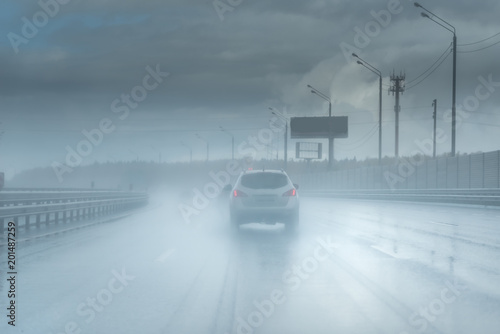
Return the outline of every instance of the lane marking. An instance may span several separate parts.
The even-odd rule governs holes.
[[[429,223],[436,224],[438,224],[448,226],[453,226],[457,227],[460,225],[449,223],[439,222],[430,220]]]
[[[174,252],[175,254],[175,249],[171,249],[169,250],[168,250],[159,256],[155,261],[155,262],[159,262],[162,263],[166,261]]]
[[[388,250],[378,245],[371,245],[371,249],[372,248],[380,252],[390,256],[396,259],[409,259],[404,257],[403,257],[398,254],[393,252],[393,251]]]

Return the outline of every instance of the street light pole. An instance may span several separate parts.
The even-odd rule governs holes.
[[[202,137],[197,133],[196,135],[199,140],[200,138],[200,140],[205,142],[206,144],[206,161],[208,164],[209,158],[209,142]]]
[[[379,76],[379,149],[378,156],[379,164],[381,163],[382,153],[382,76],[381,71],[380,71],[376,68],[359,57],[357,54],[353,53],[352,56],[358,59],[357,64],[359,64],[363,66],[372,72]]]
[[[330,134],[328,139],[329,141],[329,162],[328,164],[329,168],[327,169],[331,170],[333,169],[334,155],[334,140],[333,135]],[[329,99],[329,117],[331,117],[331,102]]]
[[[288,148],[287,150],[288,134],[288,120],[285,120],[285,126],[284,143],[284,151],[285,149],[284,158],[284,168],[286,171],[287,167],[287,160],[288,160],[287,156]]]
[[[189,149],[190,153],[190,165],[192,162],[192,148],[184,143],[185,142],[181,142],[181,146],[182,145]]]
[[[433,128],[433,158],[437,157],[436,156],[436,133],[437,115],[437,99],[434,99],[433,102],[432,106],[434,107],[433,116],[433,123],[434,121]]]
[[[380,73],[379,78],[379,153],[378,160],[379,158],[379,163],[381,163],[382,153],[382,76]]]
[[[278,110],[272,107],[269,107],[269,110],[271,110],[271,113],[281,118],[285,121],[285,125],[284,142],[284,168],[286,171],[287,167],[287,162],[288,158],[287,151],[288,151],[287,147],[288,137],[288,118],[287,118],[281,114]]]
[[[334,139],[332,135],[329,135],[328,142],[329,140],[329,153],[328,170],[332,170],[333,168],[334,154]],[[311,93],[315,94],[325,100],[329,103],[329,117],[331,117],[331,98],[328,96],[324,94],[310,85],[306,86],[311,89]]]
[[[452,152],[452,156],[455,156],[456,152],[456,68],[457,46],[457,38],[455,33],[454,31],[453,40],[453,77],[452,100]]]
[[[222,130],[221,131],[226,133],[231,136],[232,140],[231,143],[232,141],[232,160],[234,160],[234,135],[221,126],[218,127]]]
[[[415,7],[423,9],[426,13],[421,13],[422,16],[429,19],[452,33],[453,35],[453,67],[452,90],[452,131],[451,156],[455,156],[456,152],[456,68],[457,46],[457,40],[456,31],[455,27],[446,21],[430,11],[421,5],[417,2],[414,2]],[[437,18],[440,22],[439,22],[433,18]],[[431,16],[427,15],[430,14]]]
[[[150,146],[153,150],[158,151],[158,163],[161,164],[162,157],[161,155],[161,151],[158,150],[154,145],[150,145]]]

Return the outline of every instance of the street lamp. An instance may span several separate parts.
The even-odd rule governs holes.
[[[426,13],[422,12],[421,16],[427,18],[449,31],[453,34],[453,66],[452,99],[452,139],[451,156],[455,156],[456,148],[456,65],[457,45],[457,41],[456,30],[454,26],[449,23],[425,8],[417,2],[414,2],[415,7],[423,9]]]
[[[432,105],[434,107],[433,116],[433,154],[433,158],[437,157],[436,156],[436,132],[437,114],[437,99],[434,99]]]
[[[381,163],[382,147],[382,75],[380,71],[376,68],[362,59],[356,54],[352,52],[352,56],[358,59],[357,64],[359,64],[363,66],[372,72],[379,76],[379,155],[378,153],[379,164]]]
[[[219,126],[219,127],[221,131],[226,133],[231,136],[232,140],[232,160],[234,160],[234,135],[221,126]]]
[[[192,162],[192,148],[184,143],[185,142],[180,142],[181,144],[182,145],[189,149],[190,153],[190,165]]]
[[[134,155],[136,156],[136,162],[140,161],[139,160],[139,156],[136,152],[131,149],[129,149],[129,153],[130,152]]]
[[[209,142],[198,134],[197,132],[196,134],[197,138],[206,143],[206,162],[210,161],[209,160]]]
[[[161,164],[162,157],[161,155],[161,151],[158,150],[154,145],[150,145],[150,146],[154,151],[158,151],[158,163]]]
[[[273,115],[275,115],[279,117],[283,120],[285,121],[285,125],[284,142],[284,168],[286,171],[287,167],[287,161],[288,159],[287,154],[288,148],[287,150],[288,134],[288,118],[283,115],[276,109],[272,107],[269,107],[269,109]]]
[[[328,169],[332,171],[334,156],[333,144],[334,140],[333,136],[330,135],[328,139],[329,141],[329,154]],[[330,97],[324,94],[310,85],[308,83],[307,87],[311,89],[311,93],[315,94],[325,100],[329,103],[329,117],[331,117],[331,101]]]

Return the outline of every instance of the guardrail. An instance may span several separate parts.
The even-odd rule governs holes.
[[[500,206],[500,189],[417,189],[393,190],[371,190],[306,190],[300,191],[300,195],[316,197],[330,197],[356,199],[402,201],[430,202],[443,203],[466,204],[492,206]]]
[[[39,229],[42,224],[48,225],[52,223],[57,224],[83,220],[116,213],[133,209],[147,204],[148,200],[148,195],[144,193],[132,192],[106,191],[77,191],[73,190],[64,192],[46,191],[4,192],[0,193],[0,233],[3,233],[5,226],[8,221],[15,221],[18,228],[23,228],[27,230],[34,226]]]
[[[114,189],[105,189],[83,188],[30,188],[8,187],[4,187],[6,188],[2,188],[1,192],[68,192],[72,191],[87,192],[116,192],[121,190],[116,188]]]
[[[71,202],[83,200],[87,200],[110,199],[120,197],[120,198],[134,196],[141,193],[132,192],[102,191],[95,192],[93,191],[78,191],[73,190],[64,192],[56,191],[35,191],[13,192],[8,192],[4,191],[0,193],[0,207],[15,205],[23,205],[34,204]]]

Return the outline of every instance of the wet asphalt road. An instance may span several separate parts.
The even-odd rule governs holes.
[[[500,210],[474,207],[311,198],[301,198],[301,223],[297,234],[287,234],[281,224],[266,226],[252,224],[242,227],[238,234],[231,233],[224,203],[215,204],[201,212],[188,224],[182,218],[177,207],[178,202],[170,196],[154,199],[149,208],[119,220],[45,238],[18,244],[17,319],[15,329],[8,325],[4,314],[0,328],[2,333],[285,333],[498,333],[500,320]],[[7,284],[2,278],[0,305],[5,311]],[[5,246],[2,246],[0,265],[5,268]]]

